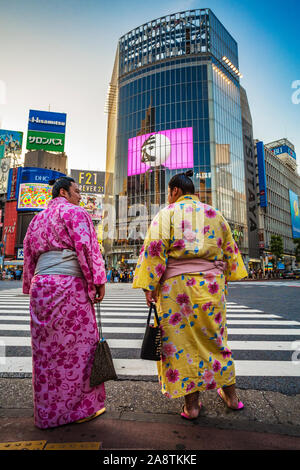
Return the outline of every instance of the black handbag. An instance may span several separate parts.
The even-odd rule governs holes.
[[[155,304],[151,303],[148,316],[146,330],[144,336],[143,343],[142,341],[141,356],[140,354],[141,359],[157,361],[161,361],[161,354],[162,346],[161,331],[159,325],[159,321],[157,313]],[[157,324],[156,328],[154,325],[150,325],[150,321],[152,310],[153,308]]]
[[[116,373],[111,354],[109,346],[107,342],[103,336],[100,315],[100,303],[96,303],[96,321],[98,319],[99,331],[100,339],[97,346],[95,353],[94,360],[90,377],[90,387],[94,387],[99,385],[109,380],[115,380],[118,378]]]

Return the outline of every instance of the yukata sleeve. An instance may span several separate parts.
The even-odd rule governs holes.
[[[223,226],[225,230],[222,249],[223,249],[224,255],[223,259],[226,263],[226,267],[225,272],[226,283],[229,281],[233,281],[242,279],[248,276],[241,254],[233,237],[230,227],[227,222],[223,222]]]
[[[73,242],[74,246],[81,269],[88,286],[88,293],[91,300],[93,301],[96,293],[95,286],[103,284],[107,282],[104,261],[100,249],[95,230],[90,215],[80,208],[75,210],[74,211],[67,224],[69,235]]]
[[[163,209],[155,216],[149,228],[142,247],[134,275],[133,284],[132,288],[142,288],[148,290],[154,290],[158,287],[160,280],[164,273],[166,268],[170,243],[170,212]]]
[[[29,225],[23,244],[24,255],[23,276],[23,294],[29,294],[30,292],[31,281],[34,275],[37,260],[33,253],[32,248],[31,231]]]

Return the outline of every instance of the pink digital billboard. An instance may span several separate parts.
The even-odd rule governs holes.
[[[136,175],[147,172],[149,170],[162,166],[169,169],[193,168],[193,131],[192,127],[167,130],[138,136],[128,140],[128,176]]]

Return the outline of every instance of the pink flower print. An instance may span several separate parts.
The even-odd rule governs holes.
[[[167,294],[171,291],[171,286],[168,284],[163,284],[162,288],[161,289],[162,293]]]
[[[145,248],[144,250],[144,245],[143,245],[140,251],[140,252],[139,256],[140,255],[144,252]]]
[[[173,245],[174,248],[178,248],[180,250],[185,249],[185,244],[184,240],[176,240]]]
[[[193,211],[193,207],[190,205],[189,205],[185,208],[185,212],[188,213],[194,212]]]
[[[220,311],[215,317],[214,319],[216,323],[220,324],[222,321],[222,315]]]
[[[212,295],[217,293],[219,290],[219,286],[217,282],[214,282],[208,285],[208,289],[209,291]]]
[[[212,302],[208,302],[202,305],[202,310],[205,311],[209,310],[211,308],[212,304]]]
[[[164,343],[163,345],[163,349],[162,354],[166,357],[174,357],[175,353],[177,352],[177,349],[175,345],[172,344],[174,343]]]
[[[184,231],[188,229],[191,229],[192,227],[191,223],[189,221],[185,220],[184,220],[180,223],[179,228],[180,228]]]
[[[186,317],[187,317],[193,314],[193,308],[189,305],[184,304],[181,308],[181,310],[180,310],[182,314]]]
[[[157,241],[152,241],[150,244],[149,249],[149,253],[151,257],[159,256],[161,252],[161,248],[162,242],[160,239],[157,243]]]
[[[230,358],[232,354],[232,352],[227,348],[226,347],[224,351],[221,351],[221,353],[224,359],[226,358]]]
[[[221,226],[223,231],[226,232],[227,230],[226,224],[223,222],[221,222]]]
[[[169,382],[174,383],[178,381],[179,379],[179,371],[175,369],[170,369],[166,372],[166,376]]]
[[[237,254],[238,254],[239,250],[236,243],[234,243],[234,253]]]
[[[192,243],[194,242],[196,238],[196,234],[192,230],[188,229],[184,231],[184,240],[185,238],[188,242]]]
[[[216,211],[212,208],[208,208],[210,209],[205,209],[205,216],[209,218],[215,218],[216,216]]]
[[[204,235],[209,231],[210,227],[209,225],[208,225],[204,227],[203,232]]]
[[[172,314],[169,320],[169,324],[173,325],[174,326],[181,322],[182,317],[180,313],[179,312]]]
[[[207,384],[206,386],[206,390],[212,390],[216,388],[216,383],[214,379],[213,381]]]
[[[191,383],[187,385],[186,391],[188,392],[195,388],[195,384],[196,383],[192,382]]]
[[[197,283],[196,282],[195,278],[192,278],[190,279],[186,282],[187,287],[188,286],[193,286]]]
[[[205,370],[204,374],[203,375],[204,380],[206,383],[210,383],[214,378],[214,373],[210,370]]]
[[[222,246],[222,240],[223,239],[219,238],[217,240],[217,245],[220,250]]]
[[[164,265],[160,264],[159,264],[155,267],[155,271],[158,277],[160,277],[164,274],[166,267]]]
[[[220,331],[220,334],[223,336],[225,329],[223,326]]]
[[[221,347],[223,343],[222,336],[217,336],[216,341],[217,346],[220,347]]]
[[[206,275],[205,273],[205,277],[204,275],[206,281],[211,282],[213,282],[215,279],[216,275],[212,273],[207,273]]]
[[[215,372],[219,372],[217,371],[221,370],[221,363],[219,361],[215,360],[213,364],[213,371]]]
[[[176,298],[176,301],[179,305],[188,304],[190,303],[189,298],[187,294],[183,293],[184,294],[178,294]]]
[[[231,246],[230,242],[227,242],[226,249],[226,251],[230,252],[228,253],[233,253],[234,252]]]
[[[168,210],[171,210],[175,208],[175,204],[173,202],[171,205],[170,203],[167,207]]]

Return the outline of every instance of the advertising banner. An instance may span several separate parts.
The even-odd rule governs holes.
[[[20,172],[22,171],[22,167],[17,167],[15,168],[10,168],[9,172],[7,188],[7,201],[9,200],[13,200],[17,198],[17,190],[18,178],[18,174],[19,170]]]
[[[30,167],[26,168],[19,168],[17,180],[16,197],[18,200],[17,211],[36,211],[45,209],[52,197],[52,187],[48,185],[49,180],[55,179],[65,174],[53,170]]]
[[[96,221],[96,220],[100,221],[102,218],[102,196],[98,195],[86,194],[81,194],[81,197],[80,206],[85,208],[90,215],[92,219]]]
[[[299,203],[299,199],[297,194],[296,194],[291,190],[289,190],[290,206],[291,210],[291,214],[292,232],[293,238],[300,238],[300,220]]]
[[[5,194],[7,191],[9,172],[10,168],[12,167],[14,163],[14,159],[11,157],[6,157],[0,160],[0,194]]]
[[[265,168],[265,160],[264,145],[262,141],[256,143],[257,153],[258,174],[259,180],[259,186],[260,202],[260,206],[263,207],[267,207],[268,203],[267,196],[266,173]]]
[[[104,194],[105,182],[105,172],[98,171],[80,170],[71,169],[71,176],[79,186],[79,190],[83,193],[100,194]]]
[[[289,147],[285,145],[271,149],[275,156],[276,155],[280,155],[286,153],[296,160],[296,153]]]
[[[18,131],[6,130],[0,129],[0,147],[4,144],[4,153],[3,157],[1,157],[3,150],[0,149],[0,158],[4,158],[12,157],[16,158],[20,157],[22,151],[23,133]]]
[[[128,176],[136,175],[147,172],[149,170],[160,167],[164,167],[170,169],[174,169],[193,168],[193,130],[190,126],[189,128],[182,128],[167,130],[135,137],[128,140]]]
[[[4,225],[3,230],[3,242],[5,239],[5,255],[15,256],[14,255],[17,231],[17,209],[16,211],[17,201],[9,201],[11,202],[6,202],[5,207]]]
[[[18,210],[29,210],[33,211],[45,209],[52,197],[52,188],[48,185],[36,183],[21,183],[19,189]]]
[[[66,113],[59,113],[47,111],[34,110],[30,110],[29,115],[28,130],[46,132],[65,134],[66,126]]]
[[[27,143],[26,147],[29,151],[31,149],[38,150],[42,150],[60,152],[64,151],[65,138],[64,134],[55,133],[51,132],[43,132],[28,130],[27,137]]]

